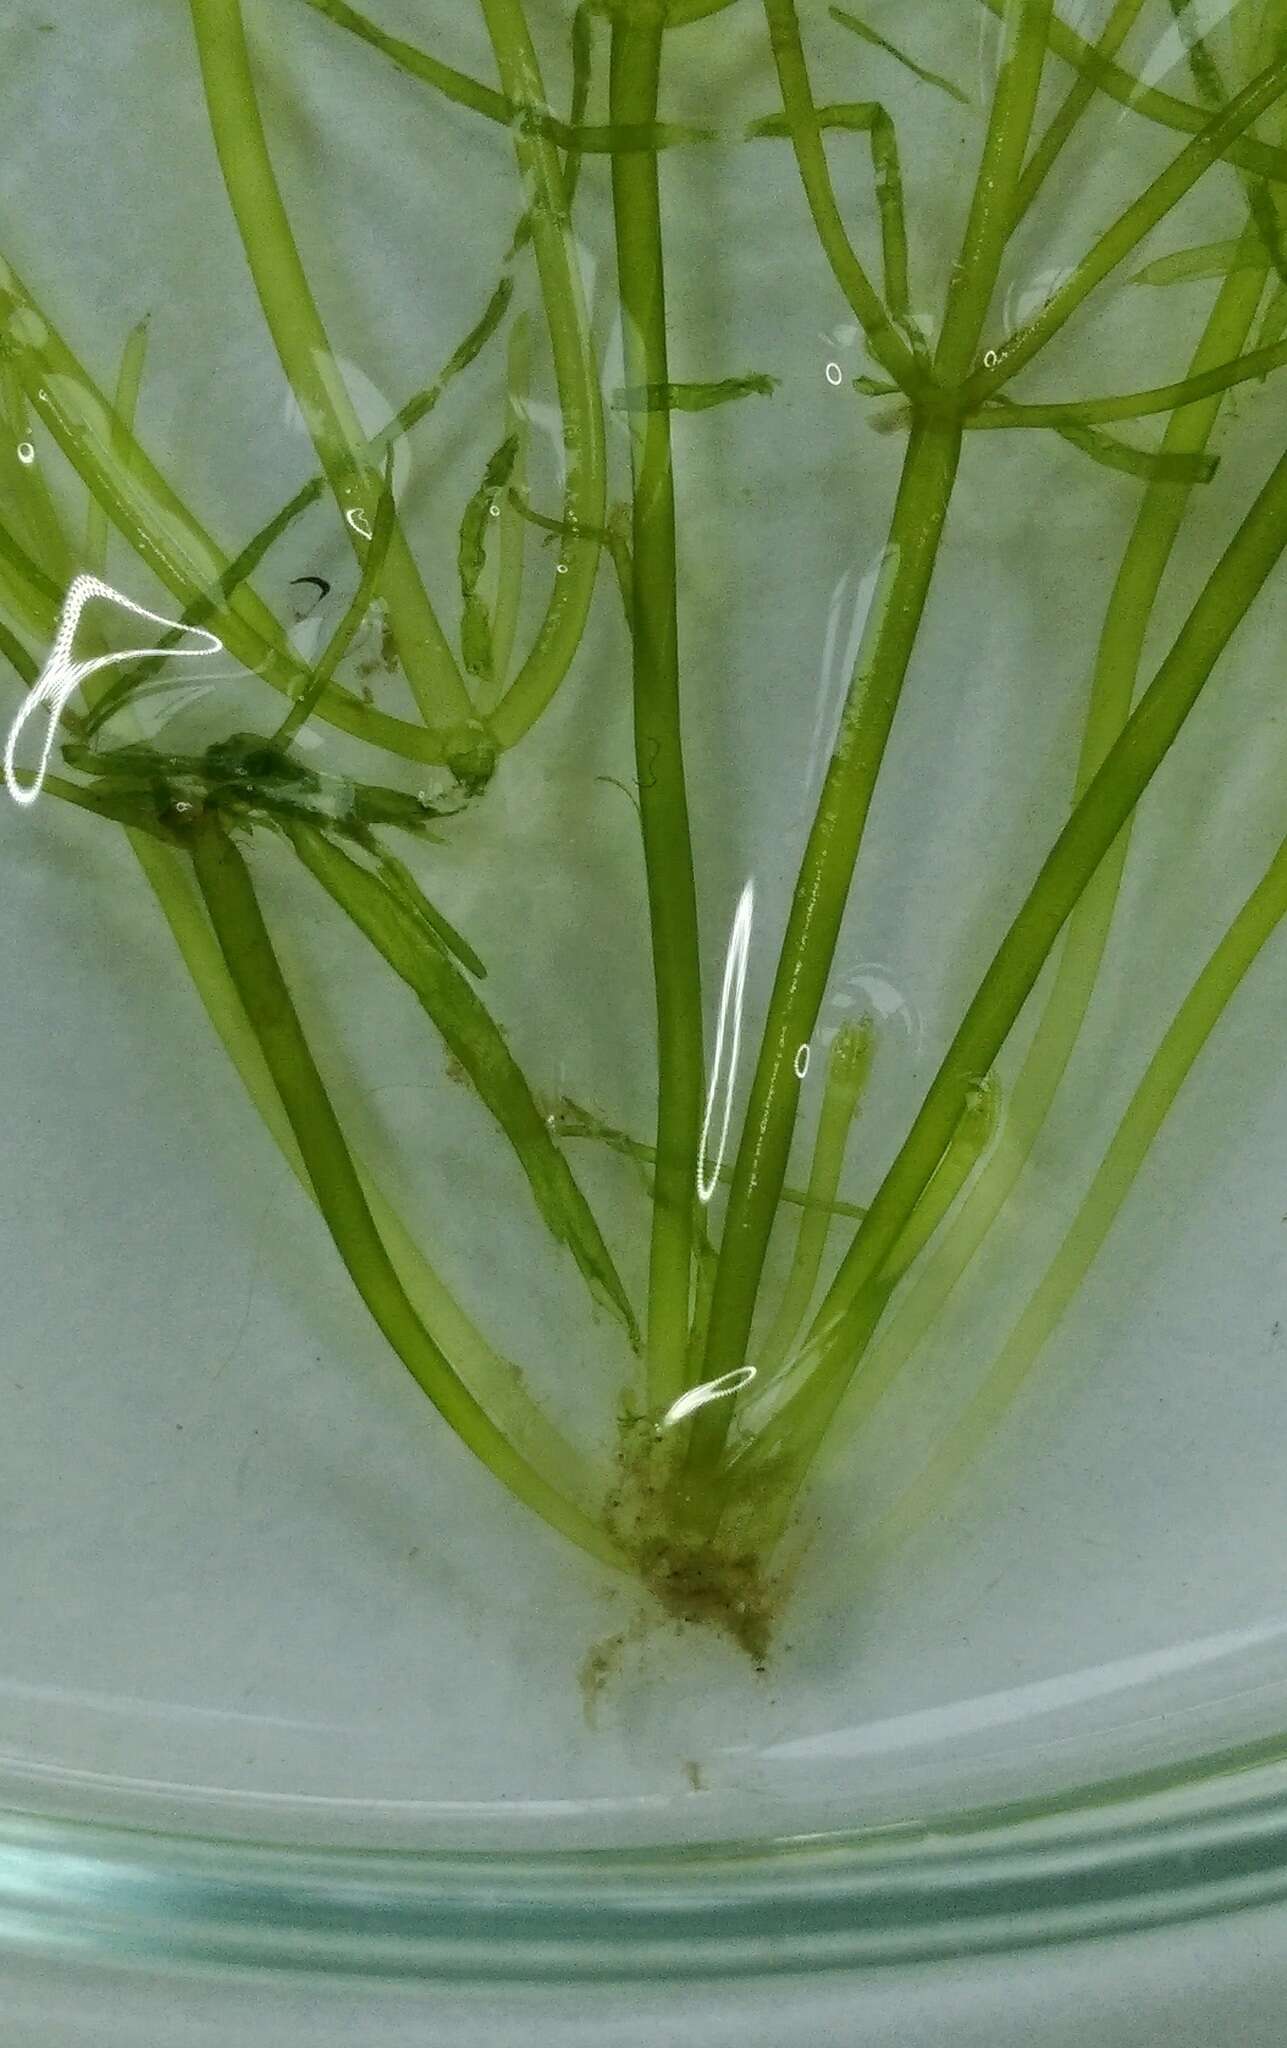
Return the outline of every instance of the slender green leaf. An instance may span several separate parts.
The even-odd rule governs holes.
[[[780,383],[781,379],[766,373],[751,373],[715,381],[695,382],[670,382],[665,385],[623,389],[614,395],[612,405],[615,410],[630,412],[702,411],[752,395],[771,396]]]
[[[889,55],[921,81],[936,87],[964,106],[970,106],[969,96],[949,79],[925,67],[847,9],[833,5],[828,9],[832,19],[849,30],[865,42]]]
[[[638,1333],[628,1300],[589,1206],[556,1145],[501,1031],[470,984],[427,936],[420,922],[384,882],[334,844],[318,828],[298,822],[285,822],[282,827],[302,862],[415,994],[513,1147],[527,1177],[540,1212],[555,1238],[568,1246],[596,1298],[614,1310],[635,1344]]]

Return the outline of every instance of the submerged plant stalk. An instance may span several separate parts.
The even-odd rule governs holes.
[[[680,719],[675,506],[669,413],[637,405],[630,414],[633,478],[631,628],[635,752],[656,988],[658,1067],[655,1185],[651,1237],[646,1357],[650,1405],[663,1410],[682,1390],[686,1377],[704,1073],[697,910]],[[655,161],[647,157],[614,158],[612,176],[627,384],[641,391],[669,384],[660,194]],[[609,99],[614,120],[652,119],[655,115],[662,58],[662,26],[646,20],[637,25],[613,24]]]
[[[228,970],[289,1124],[323,1216],[357,1291],[398,1357],[454,1431],[507,1488],[559,1532],[607,1564],[620,1564],[620,1552],[604,1530],[569,1503],[510,1445],[458,1378],[414,1310],[376,1227],[356,1169],[290,998],[243,858],[218,819],[205,818],[193,826],[191,844],[195,874]]]

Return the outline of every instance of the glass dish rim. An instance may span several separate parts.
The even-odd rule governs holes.
[[[193,1969],[371,1982],[623,1982],[770,1975],[783,1979],[1077,1942],[1261,1906],[1287,1896],[1287,1734],[1060,1794],[858,1830],[636,1849],[450,1850],[280,1843],[0,1809],[0,1949],[59,1963],[86,1959],[169,1973]]]

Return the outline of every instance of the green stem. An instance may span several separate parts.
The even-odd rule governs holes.
[[[509,675],[517,631],[527,525],[513,495],[526,493],[529,426],[526,404],[530,377],[530,332],[525,315],[513,322],[507,360],[506,432],[515,438],[516,450],[509,486],[501,501],[497,545],[497,573],[491,624],[493,671],[496,684],[502,689]]]
[[[837,5],[831,5],[828,10],[831,19],[843,26],[867,44],[884,52],[922,82],[932,85],[967,108],[970,104],[969,97],[948,78],[926,67],[851,12]],[[1143,0],[1133,0],[1133,4],[1140,5]]]
[[[522,667],[487,723],[499,748],[511,748],[532,726],[554,697],[581,642],[598,572],[599,546],[586,532],[602,527],[606,503],[606,465],[601,390],[589,327],[562,163],[555,143],[543,134],[515,129],[514,148],[525,191],[562,418],[566,472],[563,533],[549,605]],[[544,106],[544,87],[521,0],[481,0],[503,87],[513,97]],[[655,160],[646,154],[634,160],[647,165]]]
[[[568,1246],[596,1301],[609,1307],[625,1328],[632,1344],[637,1344],[637,1329],[627,1296],[587,1201],[557,1146],[502,1033],[476,991],[397,893],[312,826],[299,822],[284,822],[282,828],[302,863],[414,993],[515,1151],[541,1216],[556,1240]]]
[[[271,162],[246,42],[240,0],[189,0],[213,138],[245,254],[273,343],[345,522],[346,534],[361,563],[377,517],[381,493],[380,478],[363,459],[366,441],[305,274]],[[473,707],[399,524],[389,536],[380,588],[406,678],[427,725],[448,729],[473,725]]]
[[[0,422],[5,430],[0,440],[0,488],[55,585],[62,590],[73,575],[72,559],[38,452],[30,441],[30,418],[27,398],[15,366],[0,349]]]
[[[42,642],[54,638],[63,592],[28,553],[7,526],[0,522],[0,597],[24,630]]]
[[[695,885],[681,734],[676,593],[676,537],[669,413],[637,405],[630,415],[633,480],[631,625],[636,760],[656,996],[658,1075],[655,1190],[652,1215],[646,1357],[650,1405],[664,1409],[682,1392],[686,1378],[693,1254],[693,1204],[696,1198],[704,1081],[700,966]],[[620,156],[613,159],[612,184],[627,385],[638,393],[669,382],[660,202],[656,159]],[[610,113],[614,120],[652,119],[657,107],[663,30],[660,22],[613,22],[610,64]]]
[[[811,119],[818,132],[839,128],[868,135],[872,162],[873,181],[881,232],[883,279],[889,312],[899,329],[909,337],[918,361],[924,353],[919,334],[911,326],[909,259],[901,166],[895,126],[885,107],[877,102],[846,102],[813,107]],[[790,114],[783,113],[754,121],[746,132],[749,138],[781,136],[794,138],[797,132]]]
[[[615,1567],[624,1563],[615,1543],[599,1525],[562,1496],[511,1444],[465,1387],[422,1322],[403,1287],[373,1217],[341,1128],[305,1037],[274,950],[243,858],[216,817],[208,815],[193,829],[192,849],[195,874],[225,963],[283,1109],[325,1221],[356,1289],[396,1354],[456,1434],[515,1497],[592,1556]]]
[[[361,1159],[353,1160],[367,1201],[401,1282],[422,1320],[478,1401],[512,1440],[522,1444],[553,1483],[588,1513],[600,1490],[588,1460],[556,1430],[527,1392],[519,1369],[494,1351],[422,1253]],[[317,1197],[256,1036],[249,1023],[210,924],[192,890],[186,863],[175,849],[145,834],[127,834],[209,1021],[253,1105],[297,1181],[314,1203]]]
[[[1102,1246],[1179,1091],[1237,989],[1287,912],[1287,844],[1286,840],[1201,971],[1159,1045],[1120,1122],[1076,1216],[1001,1353],[935,1457],[880,1524],[871,1550],[884,1552],[939,1506],[949,1483],[976,1452],[1020,1390]]]
[[[650,1168],[655,1166],[655,1148],[604,1122],[564,1096],[554,1112],[558,1134],[564,1139],[583,1140],[600,1143],[622,1156]],[[834,1196],[825,1206],[830,1217],[860,1221],[865,1214],[863,1206]],[[805,1209],[815,1208],[815,1199],[808,1189],[787,1184],[782,1191],[782,1202]],[[721,1167],[716,1177],[720,1185],[731,1181],[731,1168]],[[651,1178],[645,1175],[645,1184],[651,1191]]]
[[[1259,334],[1259,342],[1262,347],[1275,346],[1287,333],[1287,286],[1279,285],[1265,312]]]
[[[284,749],[289,746],[320,701],[339,664],[349,650],[375,598],[395,528],[395,503],[393,491],[393,452],[387,458],[385,478],[374,527],[366,549],[356,590],[327,644],[308,685],[281,722],[273,736],[274,745]]]
[[[438,60],[424,50],[382,30],[343,0],[304,0],[306,4],[376,50],[401,69],[427,83],[449,100],[507,127],[514,121],[516,109],[507,97],[458,69]]]
[[[431,383],[411,396],[364,447],[366,460],[386,466],[390,453],[399,441],[434,409],[452,380],[472,363],[499,325],[513,295],[513,280],[505,275],[494,290],[483,313]],[[275,544],[326,492],[326,476],[319,470],[251,538],[221,572],[213,593],[186,606],[182,628],[159,642],[162,649],[175,643],[188,627],[204,625],[214,614],[220,601],[230,599],[253,574]],[[89,730],[94,730],[117,711],[126,698],[154,676],[163,664],[163,657],[140,663],[113,682],[97,702]],[[325,718],[336,694],[360,716],[368,716],[355,698],[326,689],[314,711]],[[387,721],[415,740],[415,758],[425,758],[423,728]],[[391,752],[411,752],[409,748],[389,742]],[[300,668],[298,686],[306,686],[308,672]]]
[[[0,256],[0,349],[10,351],[29,401],[82,481],[104,504],[115,527],[193,617],[198,608],[235,658],[278,690],[292,697],[308,686],[308,670],[296,657],[273,614],[243,581],[225,597],[220,594],[231,565],[132,436],[123,436],[118,415],[37,306],[12,267]],[[336,728],[407,759],[436,763],[446,758],[442,740],[422,727],[372,709],[332,684],[319,705],[319,715]]]
[[[795,889],[747,1107],[726,1212],[704,1379],[714,1380],[744,1365],[760,1278],[786,1172],[798,1108],[800,1051],[812,1041],[848,899],[853,872],[901,689],[916,643],[956,476],[961,435],[952,424],[914,425],[885,557]],[[691,1444],[694,1463],[717,1459],[731,1417],[732,1399],[708,1404],[696,1417]]]
[[[1001,1106],[1000,1087],[992,1076],[972,1092],[949,1146],[879,1273],[874,1277],[854,1311],[853,1321],[865,1334],[875,1330],[896,1287],[940,1229],[997,1131]],[[790,1373],[763,1388],[743,1414],[743,1445],[729,1466],[735,1490],[747,1474],[775,1466],[787,1451],[798,1484],[834,1412],[834,1399],[816,1367],[826,1358],[826,1344],[811,1336],[793,1360]],[[789,1508],[790,1493],[778,1484],[778,1512]]]
[[[552,113],[539,90],[529,94],[525,80],[506,81],[506,92],[498,92],[419,47],[382,30],[342,0],[304,0],[315,9],[381,53],[403,71],[429,85],[446,98],[512,130],[541,138],[575,154],[645,153],[677,144],[709,140],[710,130],[661,124],[627,127],[614,123],[606,127],[584,126],[575,115],[566,123]],[[575,172],[569,174],[569,184],[575,185]]]
[[[1098,91],[1098,80],[1089,68],[1077,78],[1028,161],[1018,188],[1015,213],[1016,224],[1027,214],[1053,166]],[[1096,63],[1101,65],[1112,60],[1128,38],[1147,0],[1116,0],[1108,20],[1092,52]],[[1051,49],[1059,50],[1056,25],[1052,18],[1050,37]]]
[[[574,12],[570,31],[571,79],[569,114],[571,137],[565,150],[563,167],[566,207],[570,217],[574,208],[584,157],[579,137],[583,131],[590,92],[593,55],[593,17],[589,0],[581,0]]]
[[[969,430],[1057,427],[1065,423],[1088,424],[1125,420],[1184,408],[1255,379],[1262,379],[1287,363],[1287,345],[1280,343],[1259,348],[1168,385],[1122,395],[1045,404],[1007,404],[1004,408],[971,415],[964,423]],[[1236,267],[1245,274],[1256,269],[1250,250],[1245,260]]]
[[[720,13],[733,4],[735,0],[668,0],[665,10],[665,26],[669,28],[681,26]]]
[[[842,1391],[856,1362],[847,1320],[873,1276],[881,1270],[945,1151],[977,1077],[990,1071],[1064,925],[1177,736],[1229,642],[1287,544],[1287,458],[1283,456],[1201,594],[1169,653],[1057,839],[972,1000],[908,1134],[842,1264],[810,1334],[827,1346],[827,1360],[818,1371]]]
[[[840,1028],[831,1048],[807,1188],[807,1205],[800,1219],[793,1258],[779,1308],[761,1346],[756,1364],[759,1386],[776,1376],[785,1364],[814,1294],[833,1217],[832,1205],[838,1192],[850,1132],[866,1086],[875,1048],[875,1034],[870,1018]]]
[[[901,691],[917,640],[956,477],[963,429],[951,414],[926,420],[915,415],[888,547],[795,890],[750,1094],[725,1222],[704,1377],[714,1381],[744,1364],[756,1298],[791,1147],[799,1095],[798,1056],[811,1041],[828,980],[861,842]],[[1007,12],[1007,40],[961,257],[954,270],[935,369],[945,380],[958,376],[972,357],[996,284],[1040,82],[1050,0],[1012,0]],[[732,1399],[706,1405],[695,1420],[688,1455],[692,1469],[717,1463],[732,1419]]]
[[[4,623],[0,620],[0,653],[14,670],[25,687],[31,688],[40,673],[39,665],[23,645]],[[46,775],[46,787],[51,779]]]
[[[1072,913],[1053,981],[1032,1040],[1010,1090],[1003,1134],[957,1217],[870,1353],[850,1389],[840,1418],[846,1435],[860,1426],[929,1331],[987,1236],[1025,1169],[1070,1060],[1096,985],[1116,906],[1131,834],[1129,821]],[[1094,668],[1073,798],[1078,802],[1115,744],[1130,714],[1149,624],[1191,499],[1188,489],[1156,485],[1146,493],[1110,599]],[[1268,259],[1253,228],[1245,236],[1248,261],[1259,260],[1258,272],[1241,271],[1226,278],[1193,361],[1194,374],[1238,349],[1252,327],[1268,270]],[[1168,452],[1195,454],[1207,448],[1221,408],[1217,397],[1172,418],[1163,445]]]
[[[805,195],[819,240],[841,291],[862,328],[872,354],[897,384],[908,393],[920,385],[923,375],[908,340],[896,329],[884,304],[853,249],[837,205],[806,62],[794,0],[765,0],[766,17],[788,126]]]
[[[1099,56],[1095,47],[1054,15],[1050,25],[1049,45],[1052,52],[1126,109],[1174,131],[1200,134],[1209,126],[1206,109],[1146,85],[1131,72]],[[1239,133],[1225,141],[1219,153],[1232,163],[1254,174],[1287,183],[1287,151]],[[1000,16],[1010,0],[979,0],[993,14]]]
[[[132,434],[146,356],[148,325],[145,319],[134,327],[127,339],[123,352],[114,399],[114,411],[123,431],[117,438],[117,451],[124,460],[128,456],[128,441]],[[84,553],[86,569],[102,578],[106,576],[110,523],[106,509],[97,496],[90,492],[87,511]]]
[[[466,504],[458,532],[457,565],[461,601],[460,642],[466,672],[489,689],[495,678],[495,656],[492,638],[492,607],[482,587],[487,576],[493,515],[499,518],[501,503],[507,501],[519,445],[518,435],[508,430],[505,438],[488,457],[481,482]]]
[[[1001,1110],[1001,1089],[993,1075],[971,1090],[948,1148],[879,1273],[879,1284],[888,1296],[935,1236],[953,1207],[966,1182],[997,1133]]]
[[[967,409],[975,409],[1004,385],[1050,341],[1090,295],[1125,260],[1221,156],[1228,140],[1249,126],[1287,91],[1287,61],[1287,57],[1269,66],[1228,104],[1109,228],[1029,324],[1012,335],[963,389],[962,398]]]
[[[955,266],[935,362],[935,375],[942,385],[953,386],[968,373],[985,325],[1014,219],[1016,198],[1040,91],[1054,0],[1010,0],[1004,12],[1004,31],[989,127],[960,254]]]

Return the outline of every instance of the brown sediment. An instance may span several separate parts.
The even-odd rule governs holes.
[[[582,1699],[583,1714],[587,1727],[594,1727],[597,1707],[609,1683],[619,1672],[623,1654],[630,1636],[630,1630],[623,1630],[591,1645],[578,1670],[578,1684]]]
[[[772,1583],[765,1580],[761,1560],[753,1551],[728,1554],[715,1542],[694,1542],[681,1536],[659,1536],[645,1542],[638,1555],[642,1579],[669,1614],[688,1625],[709,1627],[729,1636],[762,1671],[768,1658],[773,1624]]]
[[[755,1540],[757,1514],[767,1510],[768,1498],[750,1498],[737,1500],[717,1531],[695,1530],[686,1514],[675,1465],[680,1433],[660,1434],[650,1417],[626,1410],[621,1416],[615,1483],[604,1504],[604,1522],[635,1561],[642,1582],[670,1617],[688,1626],[710,1628],[731,1638],[761,1671],[765,1667],[782,1586],[779,1575],[768,1570],[766,1547]]]

